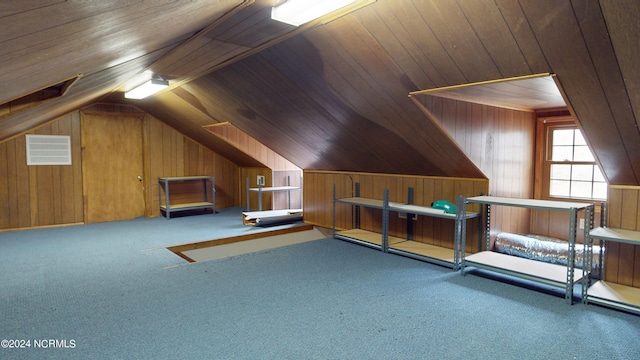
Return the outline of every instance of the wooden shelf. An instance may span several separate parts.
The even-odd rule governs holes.
[[[283,191],[296,190],[300,190],[301,188],[300,187],[292,186],[280,186],[276,187],[268,187],[250,188],[249,190],[252,192],[274,192]]]

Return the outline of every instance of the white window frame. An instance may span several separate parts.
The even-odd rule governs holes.
[[[536,173],[542,174],[536,187],[538,190],[537,198],[556,200],[586,201],[591,202],[600,202],[607,201],[607,199],[588,197],[556,196],[550,195],[551,169],[551,164],[593,165],[602,171],[595,159],[593,162],[577,161],[554,161],[551,159],[552,145],[552,131],[559,128],[574,129],[580,130],[572,117],[563,116],[554,118],[539,119],[541,126],[538,131],[538,135],[542,137],[538,143],[537,157],[538,161]]]

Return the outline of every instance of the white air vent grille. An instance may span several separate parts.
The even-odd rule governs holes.
[[[40,135],[26,135],[27,165],[72,165],[71,152],[71,145],[70,136]]]

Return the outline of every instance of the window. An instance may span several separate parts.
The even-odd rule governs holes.
[[[544,132],[546,142],[543,165],[543,197],[582,200],[607,200],[607,183],[581,131],[574,123],[565,117],[564,121],[544,121]]]

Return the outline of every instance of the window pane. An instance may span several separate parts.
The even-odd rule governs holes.
[[[573,165],[572,170],[571,179],[574,180],[587,181],[591,182],[592,180],[593,174],[593,170],[594,166],[592,165]]]
[[[558,180],[570,180],[571,178],[571,165],[565,164],[555,164],[551,165],[551,179]]]
[[[572,161],[573,159],[573,146],[558,146],[554,145],[552,149],[552,161]]]
[[[598,199],[602,199],[606,200],[607,198],[607,184],[602,182],[595,182],[593,185],[593,198]]]
[[[592,183],[590,182],[576,181],[571,181],[571,197],[584,198],[591,198],[592,194]]]
[[[574,149],[574,161],[587,161],[591,162],[595,161],[595,160],[588,146],[584,145],[586,146],[575,146]]]
[[[605,180],[603,175],[598,166],[594,166],[594,181],[607,183],[606,182],[606,180]]]
[[[551,196],[568,197],[570,194],[570,183],[569,181],[561,180],[551,180],[550,183],[550,191],[549,191]]]
[[[552,140],[554,145],[573,145],[574,143],[574,129],[554,129],[553,132],[553,140]]]
[[[593,154],[589,148],[581,130],[576,127],[561,125],[555,127],[551,125],[547,140],[550,141],[549,153],[545,154],[545,158],[550,162],[544,165],[549,167],[549,196],[554,197],[606,200],[608,187],[604,177],[595,161]]]
[[[583,136],[581,131],[578,129],[576,129],[575,132],[575,136],[574,145],[579,146],[585,146],[587,145],[586,141]]]

